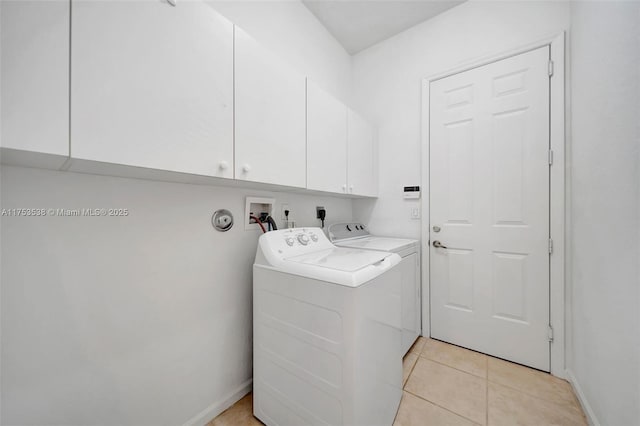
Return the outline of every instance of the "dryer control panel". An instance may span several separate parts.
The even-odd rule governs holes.
[[[363,224],[356,222],[350,223],[338,223],[330,225],[328,229],[329,237],[331,241],[337,241],[349,238],[361,237],[370,236],[369,232]]]

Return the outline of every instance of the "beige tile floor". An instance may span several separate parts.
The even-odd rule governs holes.
[[[587,425],[586,419],[570,385],[565,381],[542,372],[438,341],[420,337],[405,357],[403,363],[403,397],[393,426],[436,426],[473,425],[506,426]],[[209,423],[208,426],[244,426],[263,424],[252,416],[252,398],[249,394]]]

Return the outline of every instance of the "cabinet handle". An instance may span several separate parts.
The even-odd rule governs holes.
[[[246,173],[250,172],[251,168],[252,167],[248,164],[244,164],[246,165],[243,165],[242,170],[245,174]]]
[[[224,171],[228,169],[228,163],[225,161],[223,161],[219,163],[219,169]]]
[[[177,2],[177,0],[167,0],[167,1],[171,6],[175,7]]]

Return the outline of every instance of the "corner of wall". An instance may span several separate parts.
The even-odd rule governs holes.
[[[587,420],[590,426],[600,426],[601,424],[597,418],[594,411],[590,405],[576,377],[572,371],[567,367],[566,373],[566,377],[573,389],[578,398],[580,404],[587,418]]]
[[[205,426],[212,420],[245,396],[252,390],[252,378],[243,383],[236,389],[232,390],[226,398],[215,402],[192,418],[183,424],[183,426]]]

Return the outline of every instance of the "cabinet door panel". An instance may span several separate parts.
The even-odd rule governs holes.
[[[360,115],[349,109],[348,120],[348,176],[349,192],[355,195],[370,196],[377,196],[377,175],[375,141],[374,132],[372,126],[363,119]]]
[[[2,147],[36,152],[69,156],[69,1],[52,0],[48,1],[13,0],[1,0],[0,5],[0,34],[2,42],[0,83],[1,101],[1,134],[0,139]]]
[[[347,192],[347,107],[339,101],[321,89],[314,83],[308,80],[307,85],[307,188],[317,190],[341,193]]]
[[[237,179],[299,187],[306,187],[305,94],[305,78],[287,67],[277,58],[268,52],[242,30],[236,27],[235,60],[235,100],[235,175]]]
[[[184,1],[173,7],[167,2],[131,1],[74,1],[72,11],[72,113],[71,156],[77,158],[219,177],[233,177],[233,25],[202,1]]]

